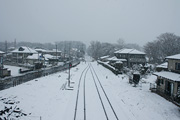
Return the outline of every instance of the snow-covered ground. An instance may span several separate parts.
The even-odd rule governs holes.
[[[20,67],[22,69],[26,69],[22,67],[12,66],[8,65],[4,65],[5,68],[8,68],[8,70],[11,70],[11,76],[16,76],[20,75],[19,71]]]
[[[17,119],[26,120],[40,120],[40,116],[42,120],[66,120],[73,119],[73,114],[75,110],[75,106],[78,84],[82,71],[88,66],[88,62],[84,62],[79,65],[71,69],[71,85],[75,88],[72,90],[65,90],[63,86],[67,85],[68,71],[60,72],[47,76],[33,80],[15,87],[0,91],[0,111],[5,109],[5,105],[8,108],[13,107],[9,110],[21,111],[19,115],[23,116]],[[153,120],[151,119],[160,120],[180,120],[180,111],[178,107],[156,94],[150,92],[149,87],[149,82],[155,81],[156,77],[152,75],[143,80],[144,82],[140,86],[134,87],[128,83],[128,79],[126,75],[121,75],[117,76],[107,69],[102,66],[97,64],[97,62],[93,62],[91,63],[95,70],[116,112],[119,119],[138,120]],[[97,95],[90,70],[88,70],[86,78],[86,96],[87,114],[88,120],[105,119],[100,103],[100,101]],[[12,113],[9,117],[10,118],[17,116],[18,114]],[[0,116],[1,117],[9,116],[6,114],[0,115]],[[80,100],[79,103],[82,104],[83,100]],[[81,87],[82,87],[83,82],[84,77],[82,80]],[[86,61],[91,61],[90,59]],[[80,91],[80,96],[82,93]],[[93,112],[96,111],[96,114]],[[82,92],[82,88],[80,89]]]

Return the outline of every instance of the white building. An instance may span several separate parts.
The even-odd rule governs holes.
[[[19,47],[19,48],[12,51],[11,52],[12,54],[12,58],[14,62],[21,63],[25,63],[26,58],[30,55],[37,54],[38,52],[31,48],[24,46],[23,46]]]

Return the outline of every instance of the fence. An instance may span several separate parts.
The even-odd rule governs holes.
[[[69,64],[65,64],[62,66],[57,66],[49,68],[43,68],[35,71],[31,71],[26,73],[24,73],[21,75],[13,77],[14,76],[7,77],[0,79],[0,90],[3,90],[8,88],[13,87],[17,85],[21,84],[25,82],[27,82],[36,78],[38,78],[42,76],[54,73],[65,70],[69,68]],[[79,61],[73,61],[72,67],[73,67],[79,64],[81,62]]]

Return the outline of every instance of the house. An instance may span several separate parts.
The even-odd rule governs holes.
[[[32,65],[35,65],[33,64],[39,61],[43,61],[45,59],[39,54],[32,54],[34,55],[29,55],[26,59],[26,63],[28,63]]]
[[[48,55],[57,56],[58,60],[60,57],[61,59],[62,53],[63,52],[55,49],[51,50],[47,50],[42,48],[35,48],[35,49],[39,54],[43,55],[48,54]]]
[[[114,55],[119,59],[126,59],[127,63],[126,61],[127,67],[131,67],[135,64],[140,64],[145,65],[146,61],[145,55],[147,55],[143,52],[139,51],[135,49],[121,49],[121,50],[114,52]]]
[[[52,62],[50,60],[54,58],[56,58],[56,57],[49,54],[45,54],[43,55],[38,53],[38,54],[29,55],[26,59],[26,62],[32,65],[33,65],[38,62],[44,63],[47,62],[50,64]]]
[[[30,55],[37,54],[38,52],[31,48],[24,46],[23,46],[19,47],[19,48],[12,51],[11,50],[12,56],[12,58],[14,62],[19,63],[25,63],[26,62],[26,58]]]
[[[180,102],[180,54],[175,55],[171,56],[166,57],[166,58],[168,62],[168,71],[163,71],[154,73],[157,77],[157,85],[156,92],[167,98],[171,98],[173,100]],[[179,97],[178,99],[178,95],[179,93]]]
[[[59,56],[54,56],[49,54],[45,54],[44,56],[46,61],[48,61],[48,63],[53,65],[57,65],[58,62],[60,58]]]
[[[35,49],[39,54],[43,54],[41,53],[45,54],[47,50],[42,48],[36,47]]]
[[[61,54],[62,52],[58,50],[54,49],[52,50],[47,50],[42,53],[45,54],[49,54],[53,56],[61,56]]]
[[[173,72],[180,73],[180,54],[176,54],[176,55],[166,57],[166,58],[168,61],[168,69]]]

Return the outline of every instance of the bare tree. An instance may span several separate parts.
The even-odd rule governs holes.
[[[164,33],[160,35],[156,38],[158,39],[152,42],[148,42],[144,47],[144,50],[147,55],[149,58],[150,62],[155,63],[160,63],[164,60],[166,56],[174,55],[175,54],[179,54],[180,52],[180,37],[175,35],[176,34],[170,33]]]

